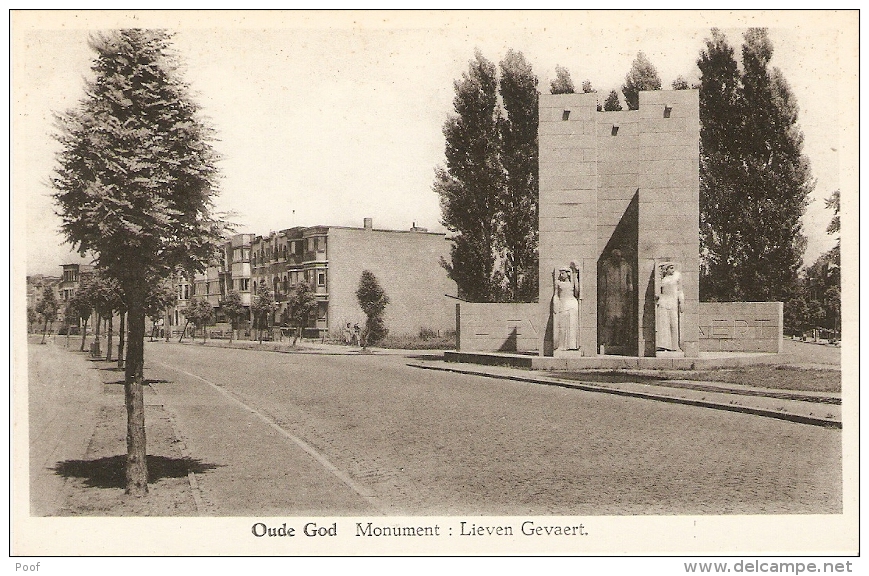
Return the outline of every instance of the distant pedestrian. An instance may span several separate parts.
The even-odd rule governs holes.
[[[342,337],[344,345],[351,345],[353,338],[353,331],[350,323],[348,322],[345,327],[343,331]]]
[[[359,324],[355,323],[353,327],[353,344],[360,347],[361,335],[361,330]]]

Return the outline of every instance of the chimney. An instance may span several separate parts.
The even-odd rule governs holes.
[[[367,217],[365,218],[364,219],[364,229],[370,232],[373,228],[373,223],[372,218],[368,217]]]

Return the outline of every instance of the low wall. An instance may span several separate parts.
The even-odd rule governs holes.
[[[462,302],[456,304],[457,351],[511,352],[526,352],[537,351],[540,339],[538,329],[535,325],[534,320],[539,308],[538,303],[472,303]]]
[[[754,352],[783,353],[783,303],[777,302],[701,302],[699,306],[699,346],[701,352]]]

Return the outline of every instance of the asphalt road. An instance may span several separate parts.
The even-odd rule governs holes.
[[[489,515],[712,514],[835,513],[842,510],[841,431],[748,415],[490,378],[420,370],[406,366],[402,356],[284,354],[158,342],[146,344],[146,373],[163,404],[172,412],[191,457],[204,463],[208,471],[195,475],[207,515],[290,514]]]

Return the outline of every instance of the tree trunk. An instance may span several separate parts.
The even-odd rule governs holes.
[[[113,314],[109,313],[107,320],[108,329],[107,334],[107,348],[106,361],[111,363],[112,357],[113,325]]]
[[[48,321],[46,320],[44,324],[42,339],[41,344],[45,344],[46,333],[48,329]]]
[[[81,329],[82,331],[82,338],[80,351],[85,351],[86,339],[87,318],[83,321],[83,325]]]
[[[126,494],[134,496],[144,496],[148,491],[147,481],[148,477],[146,455],[146,446],[143,387],[144,346],[145,326],[145,312],[143,304],[131,303],[128,313],[129,333],[129,341],[127,345],[127,357],[125,373],[125,403],[127,414]]]
[[[96,357],[100,355],[100,351],[99,347],[100,343],[100,330],[102,322],[102,315],[97,314],[95,323],[96,327],[94,338],[94,345]]]
[[[171,325],[171,312],[167,309],[167,315],[166,320],[164,324],[165,336],[165,341],[170,343],[171,334],[170,336],[171,329],[170,331]]]
[[[118,349],[118,368],[124,368],[124,357],[125,335],[125,318],[126,312],[121,310],[120,315],[120,319]]]
[[[183,338],[190,321],[188,318],[185,322],[185,325],[182,331],[179,339],[179,343],[182,342]]]

